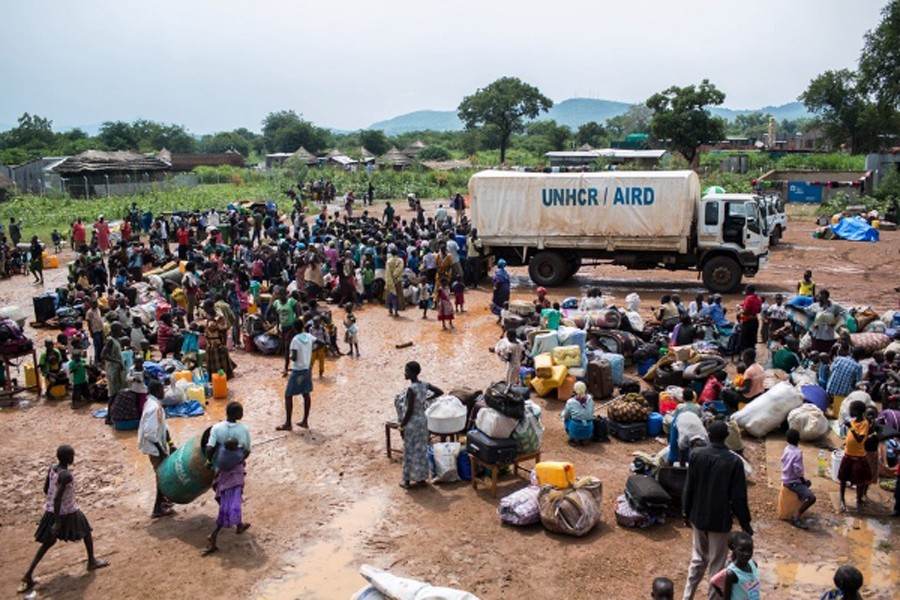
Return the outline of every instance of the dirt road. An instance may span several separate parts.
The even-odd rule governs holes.
[[[10,597],[38,546],[31,539],[41,513],[43,476],[60,442],[74,445],[80,505],[93,524],[98,554],[112,562],[110,568],[88,575],[82,545],[59,544],[37,569],[37,598],[221,597],[345,599],[364,584],[357,567],[366,562],[434,583],[465,588],[484,598],[634,598],[648,595],[651,577],[666,574],[682,587],[690,555],[690,530],[677,521],[638,532],[615,526],[612,505],[627,479],[632,450],[658,450],[659,442],[597,444],[575,449],[566,445],[557,400],[539,400],[545,411],[544,458],[572,460],[579,475],[595,475],[603,481],[603,524],[581,540],[547,533],[539,525],[521,530],[500,526],[490,492],[459,483],[407,492],[399,489],[400,465],[386,460],[383,422],[393,414],[393,396],[403,388],[403,363],[417,359],[423,366],[422,378],[448,390],[457,386],[484,387],[505,371],[488,349],[499,333],[488,310],[489,292],[484,289],[467,294],[467,313],[458,318],[456,332],[444,333],[436,321],[411,310],[392,320],[379,305],[359,311],[361,357],[329,360],[325,379],[316,379],[310,430],[282,434],[273,428],[283,420],[281,359],[235,352],[238,377],[229,383],[229,398],[240,400],[256,447],[248,465],[245,516],[253,527],[240,537],[228,530],[219,537],[220,553],[199,557],[216,516],[216,504],[209,493],[168,519],[150,520],[154,481],[148,460],[136,451],[135,432],[114,432],[85,410],[41,399],[30,407],[0,410],[0,474],[0,546],[4,547],[5,567],[0,577],[0,596]],[[765,598],[817,597],[829,585],[835,566],[847,560],[862,569],[868,582],[865,598],[889,598],[898,587],[898,524],[885,517],[859,519],[834,513],[828,483],[815,479],[823,500],[813,511],[819,518],[812,532],[800,532],[773,518],[776,497],[765,443],[748,442],[748,456],[756,472],[749,491]],[[791,292],[803,269],[811,266],[816,282],[842,304],[872,304],[878,311],[897,306],[899,233],[885,233],[878,245],[812,240],[812,221],[792,221],[783,246],[773,251],[770,268],[755,279],[761,293]],[[638,290],[646,313],[664,291],[678,291],[687,302],[699,286],[695,275],[629,271],[606,267],[583,270],[568,288],[553,291],[554,298],[578,294],[588,285],[597,285],[621,301],[629,291]],[[169,421],[174,439],[180,444],[223,417],[225,402],[211,400],[207,416]],[[0,283],[0,305],[18,304],[31,313],[31,296],[41,290],[20,278]],[[515,269],[513,296],[530,297],[532,288],[522,269]],[[877,489],[873,511],[884,516],[889,495]],[[48,290],[64,281],[64,271],[46,271]],[[508,478],[501,486],[501,496],[521,485]],[[409,341],[415,345],[398,351],[394,345]],[[38,340],[46,333],[30,331]]]

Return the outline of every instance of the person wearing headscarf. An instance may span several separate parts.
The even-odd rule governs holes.
[[[571,445],[580,445],[591,440],[593,433],[594,403],[591,395],[587,393],[587,385],[583,382],[577,382],[574,387],[574,395],[568,399],[561,415]]]

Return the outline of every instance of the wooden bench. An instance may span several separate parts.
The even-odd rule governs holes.
[[[532,470],[520,466],[520,463],[528,461],[534,461],[536,465],[541,459],[541,452],[539,452],[521,454],[516,456],[512,462],[504,463],[490,464],[482,461],[473,455],[469,454],[472,476],[472,488],[477,490],[478,480],[480,479],[477,475],[479,467],[489,468],[491,471],[491,494],[494,499],[497,495],[498,472],[507,467],[513,467],[513,475],[524,479],[528,479]],[[520,474],[520,472],[527,474],[523,478]]]

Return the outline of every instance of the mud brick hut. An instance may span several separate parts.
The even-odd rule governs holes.
[[[171,166],[156,156],[147,156],[133,151],[116,151],[110,152],[90,150],[66,159],[52,169],[63,178],[65,190],[72,196],[85,198],[105,196],[112,194],[123,194],[133,193],[153,186],[163,181]]]

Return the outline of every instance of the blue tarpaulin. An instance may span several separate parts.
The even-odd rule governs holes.
[[[836,236],[843,240],[854,241],[865,241],[876,242],[880,239],[878,230],[869,225],[867,221],[860,217],[842,218],[838,223],[831,226]]]

